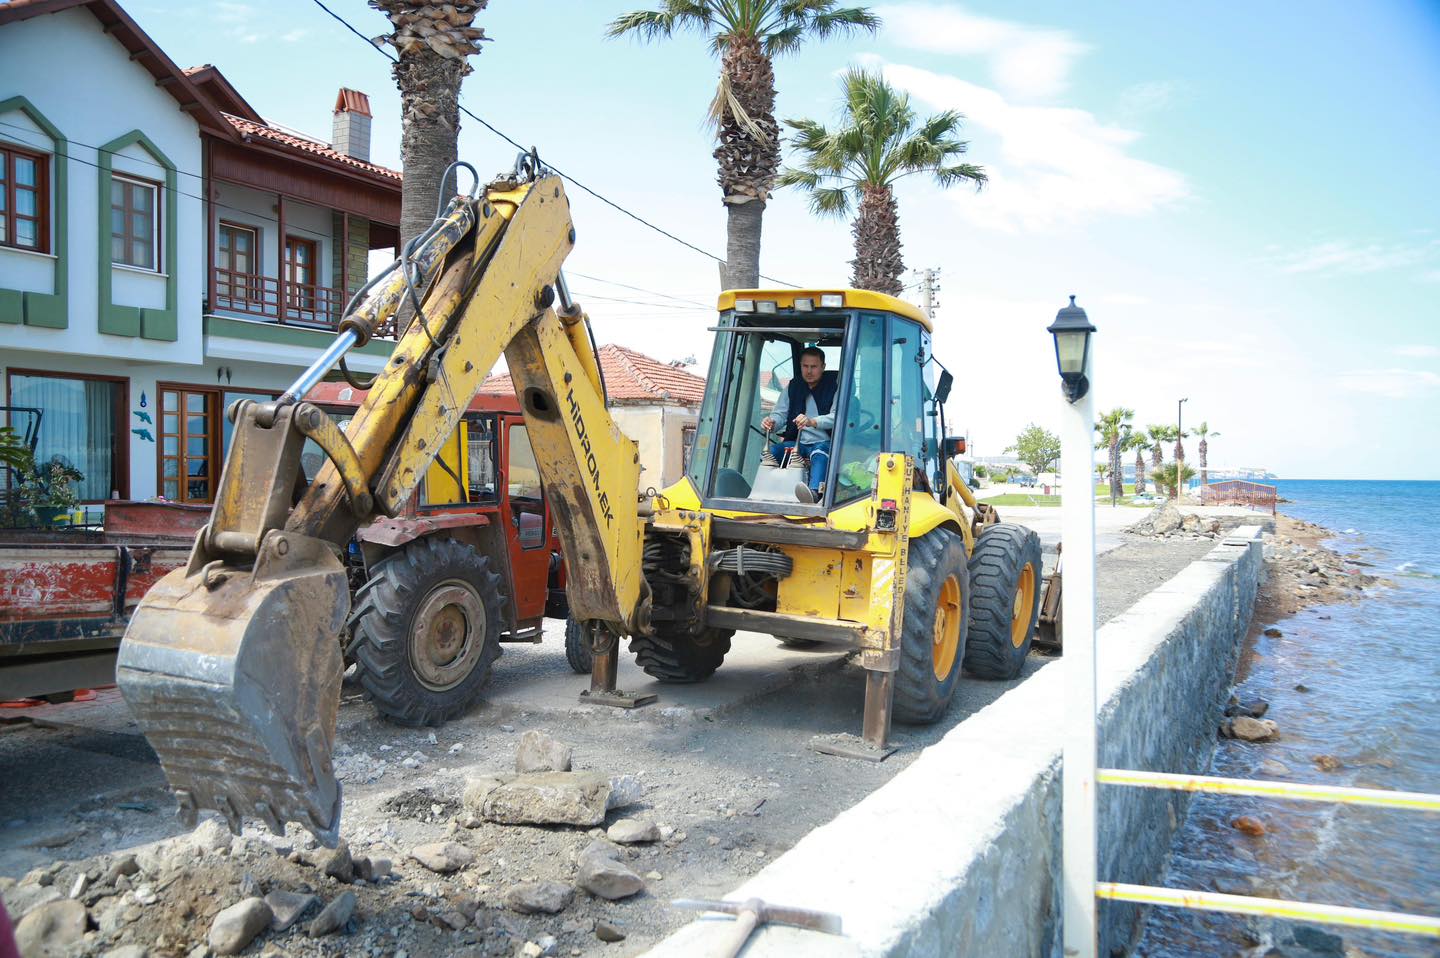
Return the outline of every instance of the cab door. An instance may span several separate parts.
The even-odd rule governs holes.
[[[538,466],[523,418],[518,416],[503,416],[500,421],[504,437],[503,453],[504,457],[503,476],[505,491],[501,509],[512,570],[517,629],[537,624],[543,615],[547,596],[551,551],[549,547],[551,533]]]

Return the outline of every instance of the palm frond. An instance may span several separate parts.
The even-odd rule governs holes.
[[[767,33],[762,40],[762,48],[766,56],[772,58],[793,52],[801,47],[805,38],[806,28],[802,22],[793,22],[779,29]]]
[[[787,167],[781,171],[777,179],[777,185],[781,187],[794,186],[806,192],[812,192],[820,188],[822,181],[822,175],[816,171],[802,168]]]
[[[714,26],[715,12],[709,0],[666,0],[661,9],[637,11],[619,16],[607,26],[606,33],[607,38],[615,38],[628,34],[634,34],[647,41],[672,37],[677,30],[694,30],[702,34],[709,34]]]
[[[972,164],[959,164],[954,166],[937,168],[934,172],[934,177],[938,185],[945,188],[962,183],[973,183],[977,191],[981,190],[988,181],[988,177],[983,167]]]
[[[841,187],[828,187],[814,190],[811,194],[810,209],[813,215],[820,217],[845,217],[850,211],[850,200],[849,191]]]
[[[770,142],[770,135],[749,114],[735,95],[728,75],[722,69],[714,96],[707,114],[707,125],[713,128],[717,127],[728,113],[757,143],[766,144]]]

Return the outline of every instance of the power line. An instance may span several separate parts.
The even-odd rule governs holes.
[[[566,269],[567,274],[594,281],[600,282],[651,295],[684,303],[709,310],[713,309],[713,306],[692,300],[653,290],[631,285],[600,277],[588,275],[571,269]]]
[[[715,307],[697,305],[691,306],[673,306],[663,303],[611,297],[595,293],[578,290],[573,290],[575,295],[602,301],[646,306],[661,309],[684,311],[698,311],[713,312]]]
[[[691,250],[722,264],[727,260],[681,238],[620,205],[577,179],[547,162],[546,166],[549,170],[610,207],[650,229]],[[359,30],[331,9],[321,0],[311,0],[322,10],[373,49],[392,62],[398,62],[396,57],[376,44]],[[462,104],[457,104],[460,111],[521,152],[529,152],[527,148],[472,111]],[[794,288],[803,288],[796,284],[760,273],[760,278]]]

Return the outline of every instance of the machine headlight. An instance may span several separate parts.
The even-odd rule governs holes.
[[[839,308],[844,306],[844,298],[842,294],[823,294],[820,298],[820,306],[827,308]]]
[[[798,298],[793,301],[793,308],[797,311],[805,312],[812,311],[814,307],[813,299],[809,298]]]
[[[757,301],[755,304],[757,311],[761,314],[775,315],[777,311],[777,303],[774,301]]]
[[[754,301],[737,299],[734,305],[735,312],[740,313],[751,313],[755,312],[755,305]]]

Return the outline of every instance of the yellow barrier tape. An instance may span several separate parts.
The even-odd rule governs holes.
[[[1440,812],[1440,796],[1422,793],[1296,783],[1116,769],[1098,769],[1097,780],[1101,783],[1183,791],[1255,796]]]
[[[1096,898],[1146,904],[1242,914],[1264,915],[1287,919],[1349,926],[1435,937],[1440,937],[1440,918],[1351,907],[1289,901],[1255,897],[1127,884],[1101,882],[1096,884]]]

